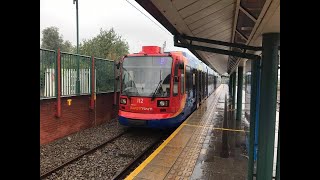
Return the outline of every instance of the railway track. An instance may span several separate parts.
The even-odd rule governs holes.
[[[61,169],[69,164],[70,164],[76,161],[80,158],[93,152],[98,149],[115,140],[120,137],[129,132],[129,130],[127,130],[107,140],[101,144],[93,148],[92,148],[85,152],[73,158],[72,158],[65,162],[61,165],[54,168],[40,175],[40,179],[43,179],[47,177],[52,174],[52,173],[57,171]]]
[[[150,155],[155,148],[163,142],[161,141],[168,137],[171,133],[171,131],[166,131],[163,133],[158,135],[160,136],[147,145],[140,150],[142,150],[138,155],[134,156],[132,160],[125,165],[121,170],[116,172],[116,174],[111,178],[114,179],[124,179],[131,171],[134,168],[146,158]],[[70,159],[61,165],[51,169],[51,170],[47,171],[40,175],[40,179],[45,179],[54,173],[62,169],[68,165],[75,163],[79,160],[86,155],[93,154],[98,150],[101,149],[109,144],[113,143],[114,141],[119,140],[125,135],[131,135],[136,136],[135,133],[130,134],[130,132],[134,131],[133,129],[129,129],[107,140],[101,144],[75,157]],[[139,138],[139,135],[137,135],[137,138]]]
[[[154,149],[158,147],[162,142],[163,138],[160,137],[160,138],[153,143],[153,144],[148,147],[138,155],[122,169],[119,171],[118,171],[116,175],[114,175],[112,179],[115,180],[125,179],[125,177],[131,173],[134,169],[136,167],[146,158],[152,153]]]

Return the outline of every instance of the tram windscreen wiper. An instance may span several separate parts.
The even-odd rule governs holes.
[[[153,93],[151,100],[155,100],[154,99],[156,95],[156,91],[157,92],[163,80],[160,80],[157,87]]]

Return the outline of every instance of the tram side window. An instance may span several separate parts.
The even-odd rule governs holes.
[[[188,66],[186,66],[186,91],[189,92],[190,92],[191,86],[191,76],[190,67]]]
[[[191,91],[193,88],[193,77],[192,68],[190,68],[189,75],[189,90]]]
[[[178,79],[178,68],[179,68],[178,64],[176,64],[174,70],[174,79],[173,92],[173,96],[177,96],[178,94],[178,82],[179,84]]]
[[[184,74],[181,74],[181,94],[185,93],[184,92]]]
[[[211,85],[213,85],[213,81],[214,77],[215,76],[211,75]]]
[[[181,94],[185,93],[184,92],[184,86],[185,88],[184,84],[185,80],[185,75],[184,68],[179,70],[182,72],[181,73]],[[182,63],[183,68],[184,67],[184,63]]]
[[[211,78],[211,83],[213,86],[214,82],[214,75],[212,75]]]
[[[192,78],[193,86],[197,85],[196,84],[196,80],[195,73],[192,74]]]

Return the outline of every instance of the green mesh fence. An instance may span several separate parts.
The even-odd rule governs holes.
[[[62,52],[60,53],[61,61],[61,96],[83,95],[91,93],[91,85],[92,57],[88,56],[74,54]],[[48,98],[52,98],[56,97],[56,93],[57,89],[56,85],[57,81],[56,76],[56,69],[57,55],[56,51],[44,49],[40,48],[40,99]],[[95,58],[95,75],[96,93],[113,92],[114,90],[114,61],[100,58]]]

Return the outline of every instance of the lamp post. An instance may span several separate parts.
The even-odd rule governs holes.
[[[78,94],[79,96],[80,92],[80,88],[79,69],[80,64],[79,63],[79,54],[78,56],[79,52],[79,35],[78,20],[78,0],[73,0],[73,4],[77,3],[76,4],[76,16],[77,32],[77,54],[76,58],[77,64],[77,73],[76,88],[76,94]]]

